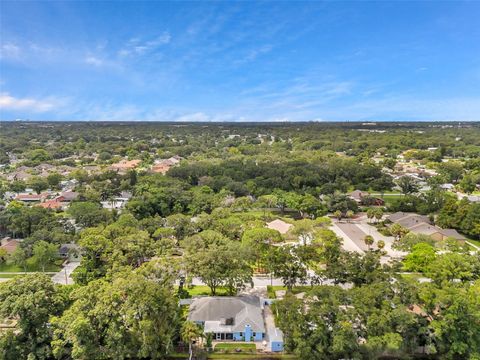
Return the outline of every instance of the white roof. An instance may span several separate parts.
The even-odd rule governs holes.
[[[282,234],[286,234],[293,225],[285,222],[283,220],[277,219],[273,221],[268,223],[267,224],[267,228],[279,231]]]

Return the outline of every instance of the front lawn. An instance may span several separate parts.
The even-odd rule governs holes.
[[[4,263],[0,265],[0,272],[24,272],[24,268],[14,264]],[[40,272],[42,271],[41,267],[36,264],[34,257],[27,260],[26,272]],[[55,264],[47,265],[45,268],[45,272],[57,272],[61,269],[61,265],[64,260],[62,259],[58,259]]]
[[[252,343],[219,343],[215,345],[214,349],[215,351],[230,352],[256,352],[256,345]]]
[[[192,297],[195,296],[201,296],[203,295],[208,296],[212,295],[209,287],[205,285],[194,285],[191,287],[184,287]],[[221,287],[216,289],[216,296],[228,296],[227,289]]]

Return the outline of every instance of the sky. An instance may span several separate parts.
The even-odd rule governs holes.
[[[480,121],[480,1],[410,1],[261,2],[257,1],[225,2],[27,1],[0,1],[0,120],[103,120],[191,121]]]

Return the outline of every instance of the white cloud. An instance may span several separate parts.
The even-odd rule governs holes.
[[[257,48],[253,49],[248,52],[244,57],[236,61],[237,64],[242,64],[247,63],[253,61],[258,57],[265,54],[269,53],[273,48],[273,46],[268,44]]]
[[[60,100],[53,98],[40,99],[30,98],[17,98],[12,96],[8,93],[0,93],[0,109],[4,110],[8,110],[21,111],[42,113],[43,112],[47,112],[53,109],[60,104]]]
[[[6,43],[1,46],[0,57],[1,58],[14,59],[18,59],[20,56],[21,51],[20,47],[15,44],[11,43]]]
[[[102,66],[104,63],[104,61],[94,56],[93,56],[90,55],[85,58],[85,62],[90,65],[97,66]]]
[[[187,114],[180,116],[175,119],[175,121],[182,122],[205,122],[212,121],[211,117],[202,112],[197,112],[195,113]]]
[[[127,42],[123,48],[118,51],[118,55],[122,57],[133,55],[143,55],[156,49],[164,45],[169,44],[171,40],[171,36],[169,32],[163,32],[162,34],[151,40],[143,41],[139,38],[132,38]]]

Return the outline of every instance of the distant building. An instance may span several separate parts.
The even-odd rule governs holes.
[[[70,202],[75,200],[78,198],[79,194],[78,192],[68,191],[63,191],[65,192],[61,192],[55,199],[56,201],[61,202]]]
[[[159,173],[164,174],[172,167],[178,165],[183,158],[177,155],[174,156],[169,158],[156,161],[154,165],[152,166],[151,171],[155,173]]]
[[[67,204],[62,202],[60,202],[55,199],[51,200],[48,200],[40,203],[35,206],[41,207],[47,209],[57,210],[65,208]]]
[[[385,203],[383,199],[377,197],[371,196],[369,192],[367,192],[359,190],[356,190],[349,194],[349,197],[359,204],[369,206],[373,205],[378,206],[383,206]]]
[[[39,202],[43,201],[48,198],[48,196],[51,194],[47,193],[36,194],[24,193],[20,193],[22,194],[18,194],[15,198],[15,200],[30,203],[35,202]]]
[[[135,169],[141,162],[141,160],[123,160],[119,162],[114,164],[112,164],[108,169],[120,172],[126,172],[129,170]]]
[[[0,244],[0,249],[5,249],[8,254],[12,254],[20,245],[20,241],[16,239],[13,239],[9,237],[4,237],[6,238],[1,239]]]

